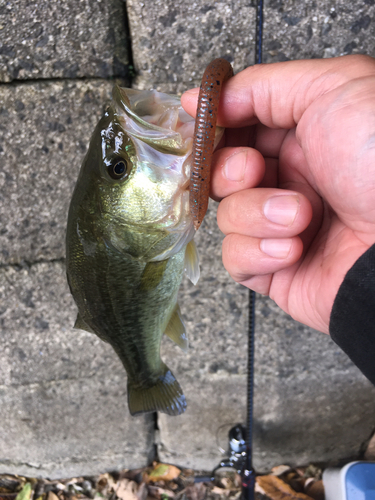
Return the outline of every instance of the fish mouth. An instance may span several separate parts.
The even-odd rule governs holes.
[[[145,107],[143,116],[137,115],[137,106],[142,100],[134,102],[134,90],[133,92],[115,85],[113,92],[113,105],[116,113],[126,133],[135,139],[149,145],[162,154],[170,154],[178,156],[184,156],[187,152],[190,146],[191,139],[189,140],[179,132],[183,132],[183,124],[180,123],[179,116],[183,111],[179,100],[171,96],[153,91],[136,91],[135,94],[144,95]],[[163,99],[167,98],[169,106],[162,105]],[[151,118],[155,114],[154,119]]]

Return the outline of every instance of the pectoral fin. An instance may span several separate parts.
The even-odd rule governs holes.
[[[188,349],[188,341],[184,324],[181,317],[181,313],[180,308],[177,303],[164,333],[173,341],[186,353]]]
[[[198,251],[196,246],[194,240],[191,240],[187,245],[185,253],[185,271],[188,277],[195,286],[198,281],[200,276],[199,259]]]
[[[145,291],[154,289],[160,282],[162,278],[166,268],[168,260],[161,261],[156,261],[148,262],[145,267],[141,277],[140,288]]]

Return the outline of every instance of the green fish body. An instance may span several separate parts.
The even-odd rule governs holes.
[[[87,154],[82,165],[70,205],[67,229],[67,275],[70,288],[79,310],[75,327],[94,333],[113,347],[127,371],[129,411],[133,415],[155,411],[177,416],[186,410],[186,401],[180,386],[170,370],[160,358],[160,343],[164,332],[183,349],[187,350],[187,339],[176,296],[185,270],[195,284],[199,277],[198,257],[193,240],[195,232],[189,210],[189,181],[194,120],[182,110],[179,99],[152,91],[137,91],[115,87],[112,102],[94,131]]]

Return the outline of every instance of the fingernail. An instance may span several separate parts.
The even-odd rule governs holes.
[[[224,174],[228,180],[240,182],[244,179],[245,170],[247,158],[247,151],[241,151],[234,154],[228,158],[224,166]]]
[[[298,196],[294,195],[279,195],[271,198],[265,203],[263,211],[265,216],[269,221],[286,226],[290,226],[294,221],[299,210],[299,201]]]
[[[289,238],[290,239],[264,239],[260,241],[260,247],[261,251],[271,257],[277,258],[284,259],[288,256],[292,245],[293,240]]]
[[[184,94],[197,95],[199,92],[199,88],[192,88],[194,89],[190,89],[184,92]]]

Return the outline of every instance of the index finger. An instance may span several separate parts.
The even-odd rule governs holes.
[[[226,82],[221,95],[218,122],[223,127],[234,128],[252,125],[259,122],[271,128],[283,128],[290,129],[297,125],[306,109],[317,99],[328,92],[335,89],[353,79],[375,75],[375,60],[369,56],[357,55],[351,55],[331,59],[290,61],[278,63],[257,65],[245,69]],[[182,105],[189,114],[195,116],[197,103],[198,89],[193,89],[184,93],[181,98]]]

